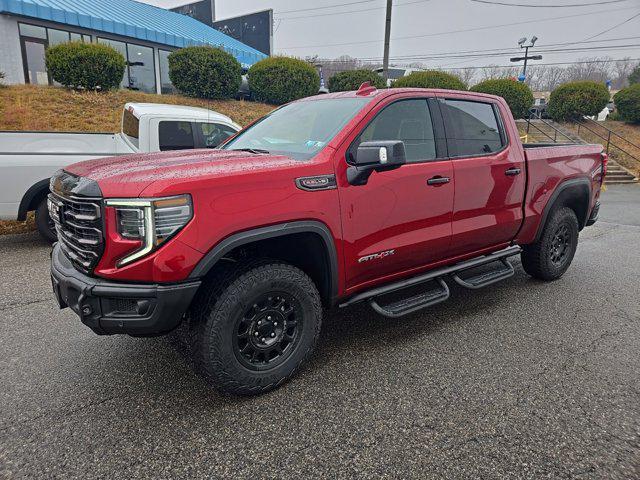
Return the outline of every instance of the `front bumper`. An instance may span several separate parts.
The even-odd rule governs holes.
[[[132,284],[111,282],[86,275],[75,269],[57,243],[52,250],[51,267],[52,287],[60,308],[70,307],[80,318],[82,322],[98,334],[128,334],[138,336],[153,336],[167,333],[179,325],[201,282],[197,281],[167,285],[153,284]]]

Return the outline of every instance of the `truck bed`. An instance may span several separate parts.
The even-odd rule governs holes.
[[[109,133],[48,132],[3,131],[0,134],[0,155],[41,155],[54,154],[97,156],[108,156],[132,152],[122,140],[119,134]]]

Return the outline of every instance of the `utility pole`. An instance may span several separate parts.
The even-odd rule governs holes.
[[[386,10],[385,29],[384,45],[383,62],[383,79],[386,85],[388,78],[389,54],[390,42],[391,17],[392,9],[392,0],[387,0]]]
[[[529,59],[534,60],[541,60],[543,56],[539,55],[535,55],[529,56],[527,51],[534,46],[538,38],[535,36],[533,36],[529,44],[525,45],[527,38],[523,36],[518,42],[519,47],[525,49],[525,53],[524,57],[514,57],[510,59],[511,62],[515,62],[524,61],[523,71],[519,78],[522,83],[526,80],[526,72],[528,61]]]

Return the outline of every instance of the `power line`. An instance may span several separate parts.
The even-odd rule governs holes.
[[[544,63],[536,64],[535,67],[544,66],[566,65],[585,64],[607,63],[611,62],[620,61],[639,61],[640,58],[624,58],[620,59],[594,60],[590,60],[567,62],[560,62]],[[487,65],[489,66],[471,67],[449,68],[450,70],[461,70],[476,69],[499,68],[511,68],[515,65]],[[449,67],[438,67],[441,68],[447,68]]]
[[[293,10],[281,11],[275,11],[276,14],[294,13],[303,11],[320,10],[328,8],[339,7],[358,4],[369,3],[373,2],[378,0],[361,0],[359,1],[328,5],[323,6],[319,7],[306,8]]]
[[[514,22],[503,24],[485,26],[427,34],[398,37],[392,37],[392,40],[400,40],[416,38],[421,38],[469,32],[486,30],[490,29],[543,22],[582,17],[586,16],[602,14],[609,14],[613,12],[636,9],[638,7],[627,7],[623,8],[610,10],[600,10],[592,12],[577,14],[550,17],[539,19],[534,19],[518,22]],[[333,46],[340,46],[362,44],[381,43],[383,40],[369,40],[362,41],[335,43],[330,44],[280,47],[280,50],[308,48],[321,48]]]
[[[384,10],[387,7],[372,7],[374,8],[360,9],[337,12],[308,15],[293,17],[279,17],[280,20],[285,20],[306,19],[319,17],[341,15],[346,14],[367,12],[366,11]],[[399,4],[393,6],[398,7],[427,2],[431,0],[418,0]]]
[[[640,12],[636,14],[620,23],[613,26],[599,33],[589,37],[584,40],[590,40],[606,33],[618,27],[627,23],[640,16]]]
[[[611,0],[599,1],[591,3],[569,4],[552,4],[540,5],[532,4],[510,3],[497,1],[485,0],[469,0],[472,2],[486,4],[505,6],[514,7],[537,8],[561,8],[584,7],[601,5],[608,4],[619,3],[624,2],[629,0]]]

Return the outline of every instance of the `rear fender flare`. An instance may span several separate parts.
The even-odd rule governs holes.
[[[37,209],[37,205],[33,205],[33,201],[44,194],[44,198],[48,194],[50,179],[48,178],[39,181],[28,189],[23,196],[19,206],[17,220],[22,221],[26,220],[27,212]]]
[[[586,225],[589,215],[591,195],[591,183],[588,178],[582,177],[567,180],[559,184],[553,192],[543,210],[542,216],[536,232],[535,241],[540,239],[547,220],[550,213],[560,202],[564,202],[567,197],[574,198],[579,198],[581,202],[586,202],[585,214],[580,218],[578,218],[579,228],[581,229]]]

